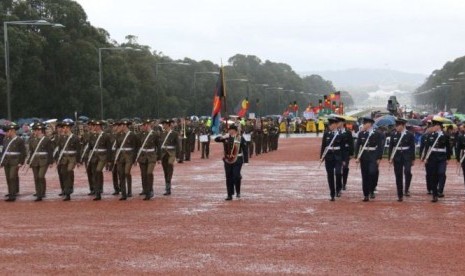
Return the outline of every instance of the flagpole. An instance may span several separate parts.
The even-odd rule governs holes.
[[[224,104],[224,110],[226,121],[228,117],[227,107],[226,92],[225,80],[224,75],[224,69],[221,61],[221,79],[224,92],[223,100]]]

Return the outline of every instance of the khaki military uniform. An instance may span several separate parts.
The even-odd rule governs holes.
[[[91,148],[91,144],[89,143],[93,140],[95,142],[97,135],[93,132],[86,132],[82,137],[81,145],[83,146],[81,157],[82,160],[87,169],[86,168],[86,171],[88,182],[90,194],[94,194],[95,193],[94,188],[94,177],[91,170],[88,169],[89,168],[88,159],[90,152]]]
[[[119,155],[116,160],[116,164],[119,177],[119,182],[121,190],[122,200],[132,196],[132,183],[131,168],[135,161],[139,146],[138,138],[134,132],[129,131],[123,135],[118,135],[116,138],[117,156],[119,150]]]
[[[143,132],[139,134],[139,144],[142,146],[139,150],[137,162],[139,163],[141,173],[142,187],[142,193],[146,195],[147,199],[153,197],[153,189],[154,177],[153,173],[155,166],[156,162],[161,159],[160,140],[160,135],[158,131],[150,131],[148,132]]]
[[[14,200],[19,192],[19,177],[18,172],[20,165],[24,164],[26,157],[26,149],[24,141],[20,137],[16,136],[12,138],[5,138],[3,142],[3,146],[2,161],[0,165],[4,167],[5,174],[8,188],[8,194],[10,199]]]
[[[166,193],[169,194],[171,193],[171,181],[174,169],[174,163],[178,155],[180,150],[180,146],[179,135],[176,131],[164,131],[161,135],[160,141],[162,141],[161,148],[161,156],[160,156],[164,173],[165,181],[165,185]]]
[[[89,142],[89,154],[87,163],[87,170],[90,174],[92,178],[92,184],[93,186],[91,190],[95,193],[97,197],[100,197],[100,194],[103,193],[103,170],[108,161],[111,157],[111,139],[108,133],[103,132],[98,132],[91,136]]]
[[[60,155],[57,163],[60,165],[59,169],[60,169],[63,180],[64,187],[63,191],[65,196],[69,197],[73,193],[74,189],[74,169],[77,163],[81,163],[80,156],[81,158],[81,145],[80,140],[74,133],[69,135],[62,135],[58,142]],[[70,141],[67,143],[68,139]]]
[[[30,156],[27,162],[32,169],[34,178],[36,194],[37,198],[41,198],[45,197],[46,189],[46,182],[45,175],[50,165],[53,164],[53,151],[54,149],[52,141],[47,137],[43,136],[42,138],[35,137],[29,139],[29,148]]]

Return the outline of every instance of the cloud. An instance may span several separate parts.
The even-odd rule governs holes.
[[[360,0],[340,1],[334,0],[320,1],[288,0],[251,1],[241,0],[232,1],[216,0],[183,1],[179,0],[164,1],[134,0],[130,1],[100,0],[78,0],[84,7],[92,24],[107,29],[112,37],[121,42],[128,33],[139,37],[139,43],[148,45],[175,58],[191,57],[197,59],[208,59],[219,63],[220,57],[224,60],[237,53],[253,54],[265,59],[287,63],[300,71],[339,69],[359,67],[382,68],[387,64],[392,68],[411,72],[428,73],[441,66],[447,61],[462,55],[465,42],[465,29],[461,28],[465,22],[465,17],[461,14],[465,7],[465,2],[450,0],[441,1],[417,0],[382,0],[374,1]]]

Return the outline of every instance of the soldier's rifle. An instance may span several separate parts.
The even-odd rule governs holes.
[[[337,132],[334,136],[329,145],[327,146],[326,147],[320,160],[320,162],[318,168],[322,167],[321,166],[321,165],[325,159],[326,156],[329,150],[332,146],[334,142],[336,137],[338,136],[339,132]]]
[[[112,171],[114,170],[116,165],[117,165],[117,160],[118,160],[121,153],[121,151],[128,137],[131,132],[132,131],[128,131],[125,136],[121,144],[116,153],[113,166]]]
[[[153,131],[154,130],[150,130],[150,131],[144,140],[144,141],[141,147],[138,152],[136,157],[135,162],[136,163],[140,156],[143,150],[144,149],[149,137],[152,135]]]
[[[81,156],[81,159],[79,160],[83,160],[86,153],[89,147],[89,142],[87,142],[84,148],[83,152]]]

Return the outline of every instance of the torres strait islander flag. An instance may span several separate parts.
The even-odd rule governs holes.
[[[222,66],[220,69],[219,75],[215,89],[214,94],[213,102],[212,115],[212,126],[211,126],[213,134],[218,134],[219,132],[220,120],[221,117],[222,101],[226,96],[226,92],[224,82],[224,74]]]

